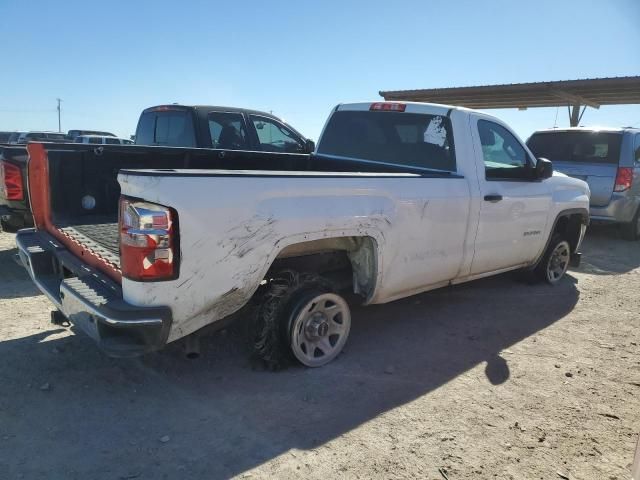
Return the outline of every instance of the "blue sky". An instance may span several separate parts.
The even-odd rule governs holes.
[[[62,98],[62,128],[106,129],[123,136],[134,133],[139,111],[150,105],[173,102],[241,106],[274,112],[310,138],[317,138],[331,107],[338,103],[379,99],[378,91],[632,75],[640,75],[640,0],[496,1],[290,1],[115,1],[111,2],[0,0],[4,60],[0,77],[0,130],[57,129],[56,97]],[[497,110],[489,112],[510,123],[523,138],[538,128],[553,127],[557,109]],[[640,126],[640,105],[588,109],[582,121],[584,125]],[[568,125],[567,108],[559,108],[557,125]]]

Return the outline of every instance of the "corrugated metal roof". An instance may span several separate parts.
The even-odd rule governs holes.
[[[597,78],[572,80],[461,87],[390,91],[379,91],[380,95],[386,100],[413,101],[448,104],[478,109],[548,107],[570,105],[585,105],[597,108],[601,105],[628,104],[640,104],[640,76]]]

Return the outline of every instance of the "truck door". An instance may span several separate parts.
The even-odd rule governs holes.
[[[536,162],[519,140],[504,126],[494,121],[471,116],[471,129],[475,152],[481,203],[478,228],[475,244],[475,251],[470,274],[479,274],[532,262],[539,254],[546,240],[546,227],[551,201],[551,191],[548,181],[542,181],[532,178],[531,172]]]

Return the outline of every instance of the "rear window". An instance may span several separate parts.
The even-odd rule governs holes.
[[[618,164],[619,160],[622,137],[621,133],[576,131],[574,132],[559,132],[539,133],[532,135],[527,144],[536,157],[543,157],[555,162],[573,162]]]
[[[192,116],[189,111],[182,111],[170,110],[168,111],[154,111],[142,113],[136,134],[136,143],[143,145],[157,145],[181,147],[196,147],[194,128]]]
[[[332,116],[324,132],[318,147],[318,153],[323,154],[438,170],[455,171],[456,167],[451,126],[450,121],[446,116],[409,113],[369,111],[337,111]]]

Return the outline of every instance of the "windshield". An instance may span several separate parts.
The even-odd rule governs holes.
[[[456,171],[456,166],[450,121],[446,116],[409,113],[369,111],[337,111],[332,116],[323,134],[318,147],[318,153],[323,154],[417,167],[449,171]]]
[[[570,131],[568,132],[544,132],[533,134],[526,144],[536,157],[543,157],[555,162],[609,163],[618,165],[622,138],[622,133],[578,131]]]

